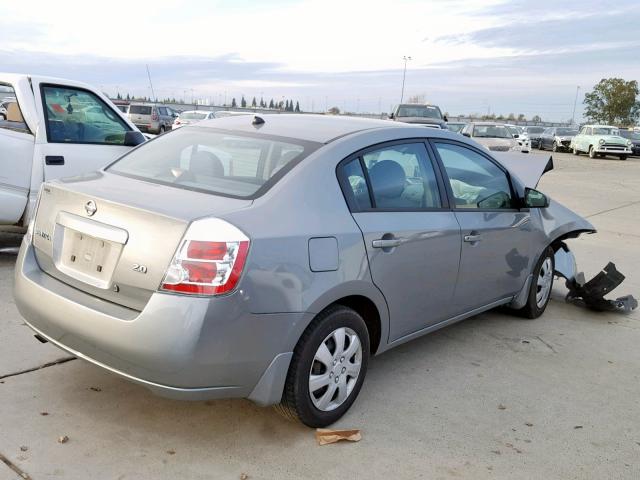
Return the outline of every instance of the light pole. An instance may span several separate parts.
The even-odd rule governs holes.
[[[575,125],[575,114],[577,101],[578,95],[579,89],[580,91],[580,87],[579,84],[576,88],[576,93],[575,97],[574,102],[572,117],[572,125]]]
[[[404,64],[403,74],[402,81],[402,86],[400,103],[402,103],[404,95],[405,83],[406,74],[407,64],[408,61],[412,60],[412,56],[403,56]]]

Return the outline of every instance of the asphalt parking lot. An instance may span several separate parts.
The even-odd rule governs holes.
[[[155,397],[148,391],[65,354],[51,345],[38,343],[17,312],[11,295],[15,256],[0,253],[0,460],[0,480],[22,478],[101,479],[166,478],[211,479],[365,478],[528,478],[567,479],[640,478],[640,314],[595,313],[564,302],[565,287],[557,281],[550,305],[542,318],[530,322],[494,310],[404,345],[373,359],[360,398],[335,428],[360,428],[363,439],[358,443],[317,446],[312,429],[283,420],[276,412],[242,400],[184,403]],[[544,176],[539,189],[586,217],[600,232],[570,241],[580,268],[590,278],[611,259],[628,278],[614,295],[640,294],[640,158],[623,161],[554,153],[556,170]],[[20,239],[14,235],[2,235],[0,247],[14,245]]]

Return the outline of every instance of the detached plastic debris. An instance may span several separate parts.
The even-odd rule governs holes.
[[[638,301],[631,295],[622,296],[613,300],[608,300],[603,297],[620,285],[624,281],[625,276],[617,270],[615,264],[610,262],[597,275],[587,282],[585,281],[583,272],[578,273],[571,279],[567,279],[566,285],[569,290],[566,299],[568,302],[584,306],[597,311],[611,311],[627,313],[638,307]]]
[[[361,440],[361,435],[360,430],[355,429],[351,430],[335,430],[318,428],[316,431],[316,440],[320,446],[338,442],[343,440],[346,441],[357,442]]]

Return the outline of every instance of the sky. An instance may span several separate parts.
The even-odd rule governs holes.
[[[570,120],[577,91],[577,119],[581,119],[583,96],[602,78],[640,79],[640,0],[532,0],[386,0],[181,0],[110,0],[104,3],[69,0],[0,1],[0,71],[49,75],[79,80],[99,86],[104,92],[151,96],[146,68],[148,64],[156,97],[203,98],[217,104],[239,96],[295,99],[303,109],[321,111],[334,105],[344,111],[369,112],[387,111],[400,100],[405,56],[408,56],[404,97],[419,96],[453,115],[479,113],[539,115],[548,121]]]

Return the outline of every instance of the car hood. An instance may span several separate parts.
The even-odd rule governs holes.
[[[542,175],[554,168],[553,160],[552,156],[540,155],[532,156],[524,155],[520,153],[499,153],[493,153],[493,157],[497,160],[513,175],[519,180],[523,187],[536,188]]]
[[[623,137],[615,135],[594,135],[599,139],[604,139],[606,143],[622,144],[626,145],[627,141],[627,139]]]
[[[444,120],[432,118],[418,117],[396,117],[396,120],[401,122],[415,124],[424,124],[437,125],[444,126],[445,124]]]

